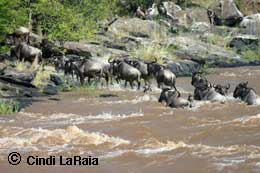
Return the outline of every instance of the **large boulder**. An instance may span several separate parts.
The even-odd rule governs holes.
[[[243,17],[243,14],[240,12],[235,3],[234,0],[219,0],[221,1],[217,1],[214,3],[209,7],[209,11],[213,12],[214,21],[216,25],[221,25],[234,26],[238,24],[242,21]]]
[[[160,13],[168,17],[169,18],[174,20],[175,18],[176,20],[176,14],[180,11],[182,11],[181,7],[175,4],[174,2],[170,1],[165,1],[167,2],[163,2],[159,8],[160,9]]]
[[[66,49],[66,54],[73,54],[79,56],[86,57],[97,56],[102,57],[107,56],[114,55],[118,56],[127,54],[127,52],[123,50],[118,49],[114,49],[117,47],[115,47],[116,43],[113,43],[112,45],[113,40],[108,37],[102,36],[98,36],[98,40],[99,38],[101,41],[96,43],[84,42],[65,42],[63,46],[62,46],[57,43],[55,44]]]
[[[241,32],[245,34],[254,35],[260,35],[260,13],[256,13],[258,14],[255,14],[244,17],[242,21],[239,26],[241,28]]]
[[[234,37],[233,37],[230,43],[229,44],[230,47],[234,47],[238,50],[242,50],[246,48],[253,49],[258,49],[259,45],[259,41],[260,41],[259,37],[258,37],[251,35],[238,35]]]
[[[198,63],[190,60],[181,60],[177,62],[171,62],[167,64],[167,68],[169,68],[175,75],[180,76],[186,76],[190,75],[195,72],[199,70],[201,67],[202,66]]]
[[[69,54],[73,54],[86,57],[92,57],[90,48],[86,44],[78,42],[66,42],[62,45],[59,45],[62,47],[66,49],[66,53]]]
[[[17,28],[14,32],[15,35],[20,35],[29,34],[29,32],[30,32],[28,28],[24,27],[21,27]]]
[[[192,32],[199,33],[204,33],[210,30],[210,25],[208,23],[204,22],[195,22],[191,25],[190,29]]]
[[[154,38],[159,35],[157,34],[162,34],[162,35],[167,32],[166,28],[165,27],[160,25],[154,21],[150,20],[142,20],[138,18],[120,18],[110,26],[108,32],[114,35],[114,37],[118,37],[131,36],[138,36],[152,38]]]
[[[185,10],[187,14],[187,21],[188,23],[201,22],[205,23],[210,24],[210,21],[208,15],[207,10],[206,8],[198,7],[193,7]]]
[[[206,43],[203,42],[198,39],[191,36],[176,36],[178,37],[173,37],[169,38],[166,42],[162,43],[168,46],[178,47],[179,48],[175,51],[177,56],[178,57],[182,59],[187,59],[195,61],[199,63],[199,64],[203,64],[205,62],[207,63],[209,67],[233,67],[251,65],[256,65],[260,63],[258,62],[252,62],[247,60],[243,60],[238,54],[231,50],[225,50],[223,47]]]
[[[38,89],[36,89],[33,85],[29,85],[26,83],[18,82],[7,77],[1,76],[0,77],[0,97],[8,98],[12,97],[13,98],[30,97],[36,97],[40,95]]]
[[[44,93],[42,94],[51,95],[57,95],[58,93],[58,89],[56,85],[52,81],[48,81],[50,82],[44,87],[42,91]]]
[[[57,86],[61,86],[65,83],[64,82],[59,76],[55,74],[51,74],[50,77],[50,81],[51,81]]]

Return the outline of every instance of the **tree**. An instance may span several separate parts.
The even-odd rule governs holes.
[[[27,18],[26,17],[26,9],[20,7],[23,5],[20,0],[11,0],[13,1],[7,0],[0,0],[0,42],[2,46],[0,46],[0,53],[6,51],[6,47],[4,43],[6,34],[9,34],[13,32],[15,28],[22,25],[26,22]]]
[[[117,9],[116,4],[116,0],[11,0],[0,0],[0,42],[3,42],[6,33],[12,33],[17,27],[21,26],[30,27],[34,32],[41,31],[38,33],[45,33],[48,38],[52,40],[66,41],[67,40],[79,40],[88,38],[92,36],[96,31],[100,22],[114,15]]]

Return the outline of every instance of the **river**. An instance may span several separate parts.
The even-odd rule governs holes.
[[[14,115],[0,115],[0,170],[4,173],[17,172],[21,173],[38,172],[98,172],[105,172],[156,173],[161,172],[168,173],[213,173],[217,172],[224,173],[255,173],[260,172],[260,105],[249,106],[232,97],[232,93],[236,84],[242,81],[249,81],[249,86],[255,88],[257,93],[260,94],[260,67],[243,67],[239,68],[214,69],[207,77],[211,82],[222,84],[231,83],[230,94],[223,101],[214,103],[205,101],[196,102],[194,108],[180,109],[168,108],[157,102],[160,91],[154,87],[153,92],[146,94],[138,91],[115,86],[105,89],[100,89],[87,91],[63,93],[53,99],[43,98],[38,99],[21,112]],[[99,157],[99,166],[27,166],[25,158],[30,155],[42,157],[57,156],[71,157],[77,155]],[[193,90],[190,77],[182,77],[177,79],[177,86],[186,98]],[[14,151],[19,152],[22,157],[22,162],[16,166],[8,165],[7,154]]]

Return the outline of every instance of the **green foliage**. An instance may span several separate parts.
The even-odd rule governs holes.
[[[0,43],[3,43],[6,34],[11,33],[20,26],[28,27],[28,24],[31,23],[34,30],[39,30],[46,34],[52,40],[66,41],[67,40],[78,40],[86,38],[91,37],[98,28],[100,23],[99,22],[112,16],[116,10],[115,3],[116,5],[116,0],[47,0],[0,0]],[[32,14],[31,21],[29,16],[30,12]]]
[[[247,49],[242,51],[242,58],[248,60],[260,60],[260,49],[259,48],[255,50]]]
[[[175,50],[179,48],[178,47],[173,45],[165,46],[163,46],[159,44],[153,43],[155,44],[152,44],[144,46],[140,46],[136,49],[134,49],[131,53],[131,54],[133,57],[137,57],[142,59],[152,61],[155,59],[157,59],[159,63],[163,63],[164,62],[163,58],[169,58],[173,60],[176,60],[177,58],[175,55]]]
[[[47,85],[50,80],[50,76],[53,72],[52,71],[47,69],[47,70],[42,67],[41,66],[39,70],[38,70],[34,79],[32,82],[32,84],[36,86],[38,88],[42,90],[43,90],[43,88]]]
[[[15,113],[19,111],[19,103],[15,101],[11,100],[9,101],[5,101],[1,99],[0,100],[0,114],[10,114]]]
[[[222,36],[214,34],[209,34],[207,38],[207,42],[211,44],[222,46],[225,46],[225,38]]]
[[[14,31],[13,30],[19,26],[24,24],[26,21],[26,9],[20,9],[20,6],[22,6],[22,4],[20,0],[0,0],[0,43],[4,43],[6,34],[9,34]],[[5,46],[1,46],[0,49],[0,53],[6,52],[9,49]]]

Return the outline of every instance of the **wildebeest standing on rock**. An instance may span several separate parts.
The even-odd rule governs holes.
[[[27,61],[32,63],[33,62],[38,63],[42,61],[42,53],[40,49],[36,48],[26,44],[25,42],[21,42],[21,43],[16,44],[14,48],[11,49],[11,55],[17,57],[18,60],[21,61]]]
[[[15,46],[11,48],[11,56],[15,57],[20,61],[25,61],[39,63],[37,62],[42,61],[42,51],[39,49],[30,45],[29,44],[29,37],[30,33],[28,29],[24,27],[20,27],[12,34],[10,34],[10,38],[8,38],[8,44],[13,45]]]
[[[243,82],[239,84],[238,84],[235,89],[233,95],[235,98],[239,98],[243,101],[247,103],[249,105],[253,105],[257,103],[257,99],[258,97],[254,89],[249,87],[248,86],[248,82]]]

